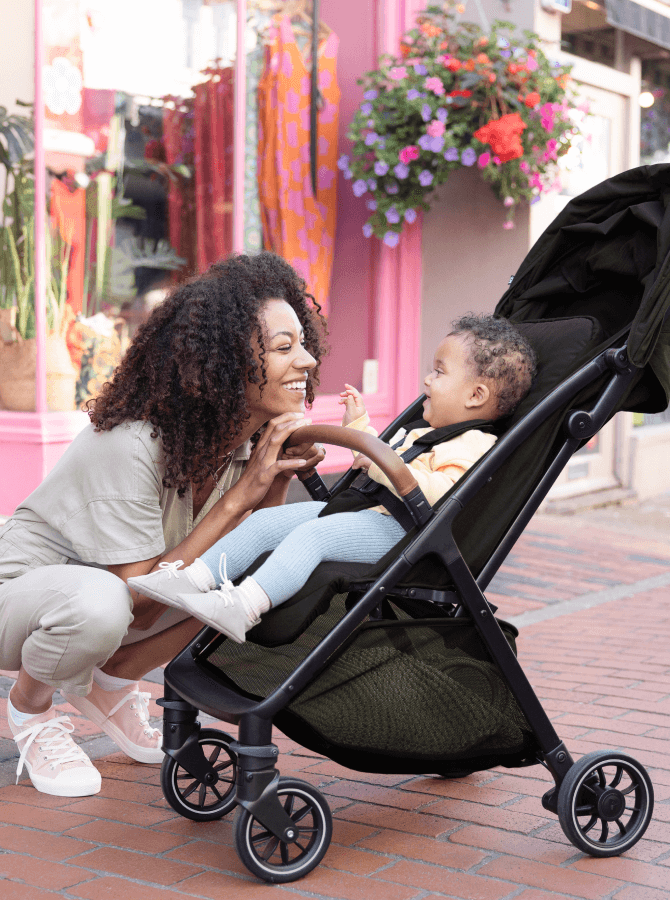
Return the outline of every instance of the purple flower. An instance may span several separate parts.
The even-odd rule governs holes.
[[[352,178],[353,176],[353,172],[348,168],[347,168],[343,170],[343,177],[348,180]]]
[[[459,158],[459,150],[455,147],[450,147],[445,151],[444,156],[445,160],[449,162],[457,161]]]
[[[434,176],[429,170],[423,169],[419,174],[418,179],[420,184],[425,187],[429,186],[433,181]]]
[[[462,152],[461,157],[461,163],[465,166],[471,166],[475,163],[477,159],[477,153],[473,148],[469,147]]]
[[[373,100],[377,98],[378,96],[378,91],[376,90],[368,90],[363,95],[366,100]]]
[[[408,91],[406,95],[407,99],[411,101],[419,98],[421,95],[419,91],[413,88]]]
[[[400,237],[398,233],[391,231],[385,233],[383,240],[384,244],[392,248],[396,247],[399,242]]]
[[[403,163],[399,163],[394,167],[393,171],[396,177],[401,180],[405,179],[409,174],[409,166]]]
[[[444,123],[447,121],[449,113],[447,109],[443,108],[438,108],[436,112],[436,117],[439,121]]]
[[[369,223],[365,223],[362,228],[363,233],[366,238],[370,238],[372,236],[373,232],[373,228],[371,224]]]
[[[417,217],[416,210],[412,208],[405,210],[404,216],[405,220],[410,224],[414,223]]]
[[[400,215],[398,211],[395,206],[391,206],[385,214],[387,221],[391,224],[397,224],[400,220]]]
[[[418,63],[414,65],[414,70],[417,75],[423,76],[427,75],[427,69],[425,65]]]
[[[373,199],[368,199],[366,202],[366,206],[370,211],[374,212],[377,208],[377,204],[375,200]]]
[[[339,159],[337,163],[338,168],[342,171],[345,171],[349,165],[350,159],[348,155],[343,154]]]
[[[376,175],[380,177],[385,175],[388,172],[389,168],[388,164],[382,160],[378,160],[374,165],[374,171]]]
[[[398,183],[392,182],[386,186],[386,193],[390,195],[394,195],[399,192],[399,188]]]
[[[371,103],[367,102],[362,104],[360,108],[361,112],[368,117],[373,111],[373,107]]]
[[[384,149],[386,144],[386,139],[382,137],[379,137],[378,142],[378,149]]]
[[[377,188],[377,181],[374,179],[368,179],[367,184],[370,191],[374,192]]]
[[[368,119],[367,122],[367,126],[371,128],[373,128],[375,124],[375,123],[374,119]]]
[[[510,50],[502,50],[500,54],[503,58],[509,59],[510,58],[512,54]]]
[[[377,141],[379,136],[374,132],[369,132],[365,138],[365,142],[366,146],[373,146]]]
[[[424,150],[429,150],[431,145],[432,140],[433,140],[431,136],[427,134],[423,134],[418,140],[418,145]]]
[[[352,188],[353,192],[356,197],[359,197],[366,193],[368,188],[366,180],[359,179],[353,183]]]
[[[434,136],[436,137],[431,137],[429,147],[428,149],[433,152],[437,153],[441,152],[444,146],[445,141],[444,136]]]
[[[432,120],[432,110],[431,106],[427,103],[422,105],[421,113],[422,117],[425,122]]]

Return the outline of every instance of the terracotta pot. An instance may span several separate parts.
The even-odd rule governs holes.
[[[35,339],[23,339],[15,332],[17,339],[10,343],[0,341],[0,401],[5,409],[17,411],[35,411],[36,345]],[[47,336],[46,343],[47,387],[47,406],[50,411],[69,411],[75,409],[75,389],[77,378],[77,372],[72,364],[65,340],[63,335],[55,333]]]

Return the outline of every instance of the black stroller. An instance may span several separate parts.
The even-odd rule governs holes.
[[[606,750],[588,754],[575,762],[555,731],[516,659],[514,627],[497,619],[484,591],[570,457],[619,410],[657,412],[667,408],[670,380],[670,165],[637,168],[611,179],[572,201],[531,250],[495,311],[517,323],[538,352],[539,374],[531,393],[501,429],[498,442],[431,511],[408,470],[387,443],[400,427],[421,418],[421,397],[386,429],[380,439],[332,426],[310,426],[295,433],[294,441],[317,440],[365,451],[388,474],[414,524],[395,549],[375,565],[324,563],[297,595],[264,617],[241,646],[206,627],[165,670],[163,791],[171,806],[185,817],[206,822],[239,807],[234,827],[236,850],[249,871],[269,882],[290,882],[305,875],[321,862],[330,842],[333,821],[326,800],[310,783],[279,776],[272,724],[301,745],[357,771],[455,776],[496,766],[545,765],[556,783],[542,798],[543,807],[557,815],[566,837],[581,851],[599,857],[619,855],[642,837],[653,813],[653,787],[645,769],[627,754]],[[238,741],[218,730],[200,728],[197,710],[239,726]],[[351,471],[331,490],[334,497],[357,488]],[[328,494],[320,477],[312,475],[307,486],[317,500]]]

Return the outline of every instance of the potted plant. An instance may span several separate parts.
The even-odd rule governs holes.
[[[34,144],[33,122],[29,117],[10,115],[4,107],[0,107],[0,162],[4,169],[3,192],[0,204],[0,401],[5,408],[13,410],[35,410],[35,304],[34,173],[30,157]],[[65,308],[70,248],[47,228],[46,240],[49,265],[46,282],[47,316],[47,402],[50,410],[74,410],[74,387],[77,374],[69,358],[64,336]]]
[[[507,209],[506,228],[513,228],[513,214],[519,202],[536,200],[542,192],[558,187],[556,162],[568,149],[576,130],[571,111],[569,67],[551,63],[539,45],[539,38],[527,30],[518,38],[511,23],[495,22],[487,35],[477,25],[457,20],[455,5],[449,0],[442,5],[430,5],[402,40],[399,56],[383,56],[378,69],[368,73],[358,82],[365,87],[363,99],[347,134],[353,142],[352,154],[341,156],[338,165],[352,185],[354,195],[363,197],[371,214],[363,229],[366,238],[375,235],[389,246],[396,246],[405,222],[414,222],[418,209],[429,210],[432,192],[459,168],[476,166]]]

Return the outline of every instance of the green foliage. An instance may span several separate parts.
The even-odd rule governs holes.
[[[530,200],[556,185],[556,160],[568,150],[576,130],[571,115],[569,67],[552,64],[541,49],[538,36],[526,31],[518,38],[511,23],[496,21],[488,35],[477,25],[457,20],[451,0],[440,6],[430,5],[402,40],[400,56],[382,56],[379,67],[358,81],[364,88],[364,100],[355,115],[347,136],[354,142],[351,157],[343,156],[338,164],[357,196],[365,197],[372,214],[363,229],[366,236],[375,235],[394,247],[406,221],[413,222],[418,209],[429,209],[431,193],[458,168],[476,166],[509,211],[506,227],[513,227],[512,214],[520,200]]]

